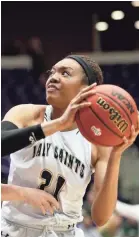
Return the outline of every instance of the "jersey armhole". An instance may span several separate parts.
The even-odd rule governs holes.
[[[91,172],[92,173],[93,173],[93,169],[94,169],[92,165],[92,159],[91,155],[92,151],[92,145],[89,141],[88,144],[88,148],[86,154],[86,163]]]

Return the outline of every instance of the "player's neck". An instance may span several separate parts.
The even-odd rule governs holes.
[[[56,109],[58,108],[53,108],[52,114],[51,117],[52,120],[56,119],[62,116],[65,111],[65,109],[58,109],[60,108]],[[74,122],[72,126],[67,130],[62,130],[64,131],[68,131],[73,130],[77,128],[76,122]]]
[[[58,118],[62,116],[65,110],[66,109],[61,109],[53,107],[52,106],[52,110],[51,119],[53,120]]]

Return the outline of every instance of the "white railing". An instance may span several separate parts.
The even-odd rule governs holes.
[[[30,57],[26,55],[24,56],[2,56],[1,59],[1,69],[16,69],[14,68],[19,69],[31,69],[32,67],[32,61],[31,57]]]

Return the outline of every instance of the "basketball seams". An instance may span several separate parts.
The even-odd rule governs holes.
[[[124,111],[127,116],[129,120],[131,125],[132,125],[132,121],[129,115],[121,104],[117,101],[112,98],[108,95],[102,92],[97,92],[97,94],[104,95],[104,96],[109,98],[110,99],[116,104]]]

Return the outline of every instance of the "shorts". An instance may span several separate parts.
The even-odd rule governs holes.
[[[84,234],[82,230],[76,227],[70,230],[69,231],[67,226],[67,228],[65,227],[61,228],[64,230],[53,230],[53,229],[46,226],[27,226],[11,222],[10,221],[3,218],[2,217],[1,230],[1,237],[84,237]]]

